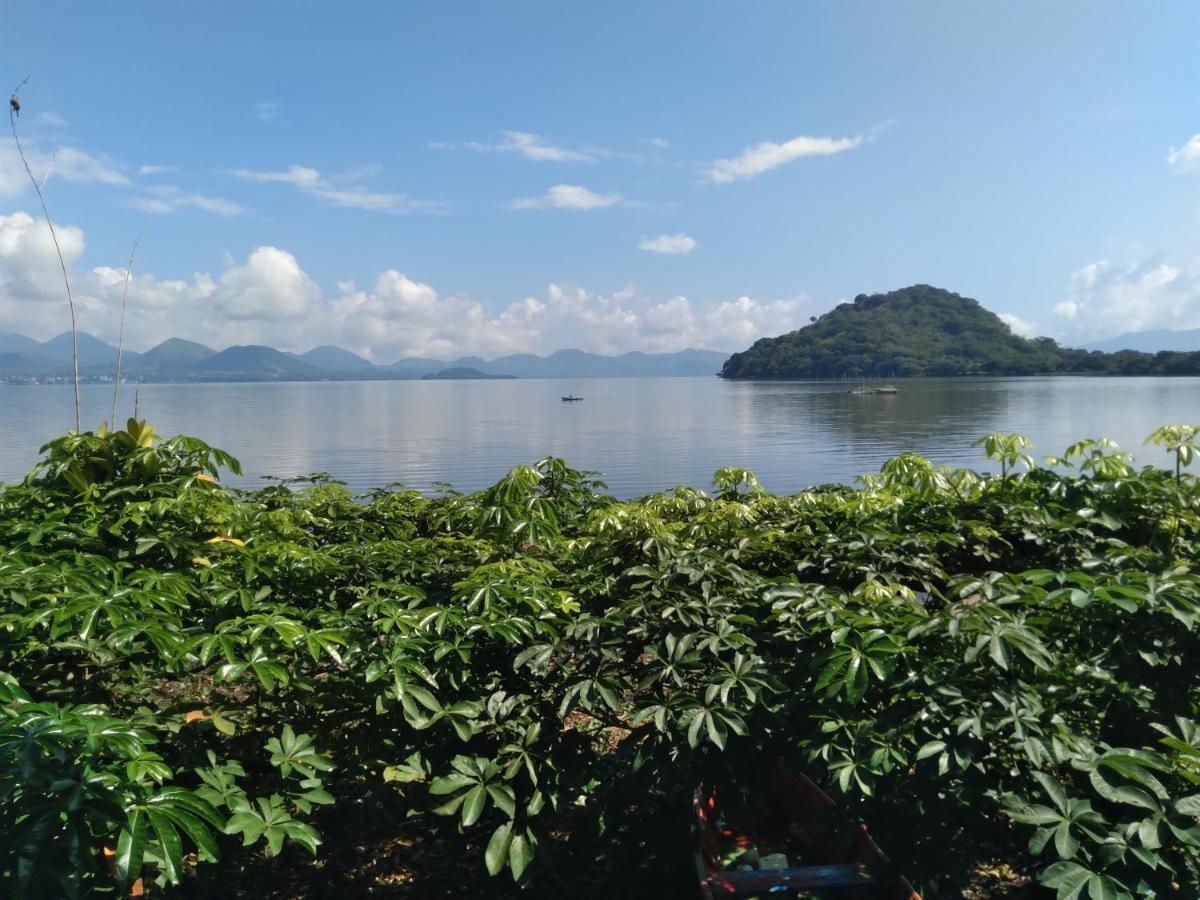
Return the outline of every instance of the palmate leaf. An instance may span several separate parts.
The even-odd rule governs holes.
[[[225,834],[242,834],[244,846],[249,846],[261,839],[266,839],[268,856],[276,856],[280,853],[287,838],[294,840],[314,855],[321,841],[316,831],[305,823],[297,821],[288,813],[283,798],[276,794],[268,798],[258,798],[255,805],[246,804],[231,816],[225,828]]]
[[[331,771],[335,765],[317,751],[312,737],[306,734],[297,735],[289,725],[285,725],[280,737],[270,739],[267,743],[266,748],[270,754],[271,765],[278,767],[282,775],[289,776],[294,769],[310,779],[318,771]]]
[[[138,877],[150,842],[154,847],[154,856],[169,881],[178,883],[182,870],[184,847],[181,832],[206,861],[216,861],[220,853],[214,836],[226,827],[225,819],[211,804],[196,793],[178,787],[167,787],[146,800],[131,807],[118,838],[114,866],[119,881],[126,885]]]

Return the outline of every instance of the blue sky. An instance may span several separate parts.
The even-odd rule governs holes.
[[[747,2],[77,3],[0,1],[0,78],[23,86],[20,134],[37,173],[53,167],[45,189],[79,291],[84,328],[112,338],[129,249],[144,227],[130,291],[130,342],[139,349],[173,333],[219,345],[260,340],[299,350],[330,340],[387,362],[400,356],[551,350],[568,345],[598,350],[740,349],[756,337],[790,330],[847,297],[926,281],[976,298],[1023,329],[1073,342],[1148,327],[1200,327],[1200,6],[1194,2],[838,3]],[[0,157],[0,326],[45,338],[67,327],[54,258],[10,137]]]

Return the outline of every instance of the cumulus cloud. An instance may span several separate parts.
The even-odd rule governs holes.
[[[62,309],[55,312],[66,313],[66,302],[59,265],[50,231],[43,221],[23,211],[18,211],[6,216],[0,214],[0,319],[7,325],[0,330],[22,330],[21,312],[28,304],[61,299]],[[59,245],[68,268],[80,259],[86,247],[85,235],[79,228],[57,224],[56,229]]]
[[[417,200],[405,194],[373,191],[357,183],[359,176],[376,172],[377,167],[325,177],[318,169],[293,164],[283,171],[262,171],[246,169],[234,169],[231,174],[242,180],[258,183],[277,183],[288,184],[333,206],[400,214],[417,212],[428,213],[448,213],[448,206],[440,201]]]
[[[519,131],[504,131],[502,141],[491,143],[473,141],[467,142],[433,142],[429,145],[432,149],[443,150],[465,149],[473,151],[514,155],[534,162],[594,162],[598,155],[603,155],[605,151],[570,149],[554,145],[538,134]]]
[[[642,250],[661,255],[686,255],[692,252],[698,245],[694,238],[684,233],[671,235],[663,234],[642,240],[638,246]]]
[[[542,196],[513,199],[509,207],[513,209],[557,209],[588,210],[608,207],[621,203],[623,199],[619,193],[599,194],[581,186],[561,184],[552,186]]]
[[[434,286],[393,268],[381,273],[370,287],[361,290],[351,281],[339,282],[331,296],[324,293],[290,252],[264,245],[216,275],[196,273],[186,278],[162,279],[146,271],[135,272],[129,287],[128,346],[143,350],[170,336],[182,336],[220,348],[234,344],[261,343],[299,352],[318,344],[335,343],[384,363],[410,355],[447,359],[474,354],[491,357],[517,352],[548,353],[571,346],[608,355],[633,350],[668,352],[695,346],[729,351],[743,348],[759,337],[793,331],[815,309],[805,296],[763,302],[746,296],[714,303],[697,303],[683,296],[660,299],[642,296],[632,286],[607,294],[553,282],[540,294],[487,305],[473,297],[439,292]],[[46,225],[26,212],[0,217],[0,332],[12,329],[43,340],[66,329],[69,321],[57,261]],[[86,243],[82,230],[65,224],[56,226],[75,290],[81,328],[109,341],[115,338],[125,271],[117,265],[80,269]]]
[[[1071,276],[1068,296],[1054,306],[1054,312],[1072,336],[1082,339],[1125,332],[1163,328],[1170,329],[1186,329],[1200,327],[1200,258],[1187,265],[1174,265],[1155,259],[1129,264],[1100,260],[1081,268]]]
[[[1033,337],[1037,336],[1037,327],[1032,323],[1022,319],[1014,314],[1008,313],[1001,313],[998,317],[1007,325],[1013,333],[1023,337]]]
[[[326,309],[320,290],[291,254],[274,247],[255,248],[244,262],[231,264],[218,278],[200,272],[185,279],[162,279],[137,271],[129,284],[128,346],[142,350],[168,337],[181,336],[219,346],[259,342],[287,348],[311,346],[327,328]],[[69,317],[56,255],[45,222],[21,211],[0,218],[0,330],[20,332],[44,340],[69,328]],[[56,229],[71,276],[80,329],[115,342],[125,273],[122,267],[100,265],[81,271],[79,264],[86,245],[81,229],[56,223]]]
[[[316,284],[302,269],[293,255],[277,248],[266,246],[254,249],[245,264],[231,267],[220,277],[213,295],[213,304],[216,310],[231,319],[243,321],[273,321],[302,319],[316,311],[320,298],[320,290]]]
[[[1200,133],[1194,135],[1181,147],[1177,149],[1173,147],[1169,150],[1167,161],[1177,172],[1186,173],[1200,172]]]
[[[739,156],[715,160],[706,171],[706,178],[715,183],[726,183],[741,179],[750,178],[800,158],[816,156],[829,156],[859,147],[863,143],[872,140],[889,122],[864,134],[843,138],[798,136],[782,143],[765,141],[745,148]]]

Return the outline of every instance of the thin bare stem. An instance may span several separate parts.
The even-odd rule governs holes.
[[[21,160],[38,196],[56,250],[66,289],[70,313],[72,342],[72,354],[75,410],[75,432],[81,432],[81,411],[78,342],[78,333],[75,306],[67,269],[48,208],[40,184],[33,174],[22,148],[16,128],[14,112],[10,107],[9,113],[13,136]]]
[[[145,232],[145,224],[134,242],[126,269],[124,282],[120,321],[115,384],[110,428],[116,430],[116,417],[120,391],[125,327],[128,291],[134,262],[139,243]]]

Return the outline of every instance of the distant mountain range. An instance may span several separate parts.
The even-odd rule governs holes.
[[[426,376],[465,378],[478,371],[480,377],[546,378],[577,377],[699,376],[717,374],[729,354],[704,350],[691,350],[662,354],[633,352],[607,357],[578,350],[562,350],[545,357],[528,354],[511,355],[488,361],[475,356],[455,359],[406,358],[390,365],[379,365],[339,347],[324,344],[299,355],[260,345],[238,345],[221,350],[173,337],[142,353],[124,351],[122,376],[129,381],[338,380],[420,379]],[[16,333],[0,333],[0,381],[60,380],[71,376],[71,337],[69,332],[43,342]],[[80,374],[89,381],[113,379],[117,349],[88,333],[78,333]]]
[[[1167,330],[1163,329],[1124,333],[1117,336],[1086,345],[1084,349],[1111,352],[1126,350],[1153,353],[1164,351],[1187,352],[1200,351],[1200,328],[1185,330]]]

